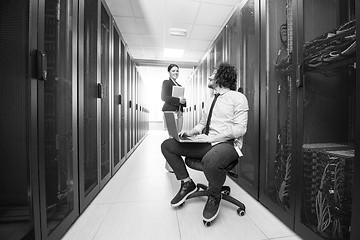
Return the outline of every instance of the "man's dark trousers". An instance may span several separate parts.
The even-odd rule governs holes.
[[[190,177],[183,159],[181,156],[202,159],[203,169],[204,167],[204,173],[209,183],[209,193],[214,196],[218,195],[221,191],[221,189],[226,179],[226,174],[224,170],[229,164],[238,158],[238,154],[234,148],[232,141],[217,144],[213,146],[209,143],[182,143],[178,142],[172,138],[171,138],[164,141],[161,146],[161,150],[167,161],[174,171],[177,179],[180,180]]]

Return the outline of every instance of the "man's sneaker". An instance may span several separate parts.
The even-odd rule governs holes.
[[[174,207],[176,207],[182,204],[186,199],[189,195],[197,191],[197,189],[195,183],[191,180],[186,182],[181,182],[181,186],[179,191],[173,199],[172,198],[171,205]]]
[[[203,213],[203,220],[207,222],[210,222],[214,220],[217,216],[219,212],[220,208],[221,194],[220,194],[216,196],[209,196],[204,208]]]

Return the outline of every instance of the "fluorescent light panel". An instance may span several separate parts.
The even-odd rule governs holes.
[[[177,36],[183,36],[185,37],[187,33],[186,29],[174,28],[170,28],[170,35]]]

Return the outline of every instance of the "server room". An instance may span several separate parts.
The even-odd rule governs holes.
[[[360,13],[360,1],[356,0],[0,0],[0,240],[220,240],[360,240],[360,85],[357,78],[357,33],[360,27],[356,20]]]

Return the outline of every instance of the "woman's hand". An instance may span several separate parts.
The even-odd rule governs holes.
[[[184,97],[180,97],[179,100],[181,104],[185,104],[186,103],[186,99]]]

